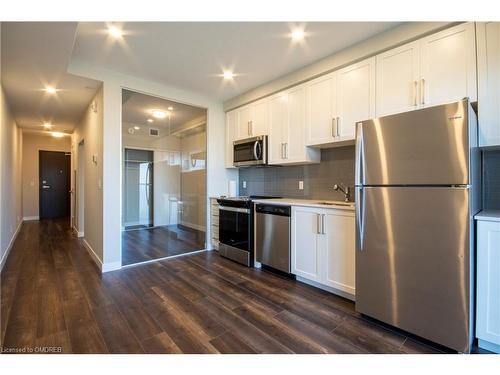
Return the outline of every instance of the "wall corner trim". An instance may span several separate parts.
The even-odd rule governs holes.
[[[0,261],[0,272],[2,271],[5,264],[7,260],[14,243],[20,231],[22,225],[24,221],[24,218],[22,221],[21,219],[13,235],[1,260]]]

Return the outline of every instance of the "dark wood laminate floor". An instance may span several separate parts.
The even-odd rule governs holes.
[[[144,229],[122,231],[122,265],[128,265],[161,258],[184,254],[205,249],[205,232],[178,225],[171,226],[162,226]]]
[[[380,353],[437,353],[437,349],[363,318],[356,313],[352,302],[300,283],[277,276],[266,271],[247,268],[220,257],[214,252],[205,252],[125,269],[101,275],[86,252],[80,240],[72,236],[67,223],[63,221],[24,222],[1,276],[1,337],[4,350],[15,348],[60,347],[64,353]]]

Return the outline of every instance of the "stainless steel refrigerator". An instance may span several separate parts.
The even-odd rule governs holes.
[[[473,215],[480,210],[480,154],[477,148],[477,118],[467,99],[459,102],[373,119],[356,124],[356,311],[460,352],[469,352],[473,336],[474,278],[474,236]]]

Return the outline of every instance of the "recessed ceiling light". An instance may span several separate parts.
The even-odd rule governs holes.
[[[49,129],[53,126],[51,123],[45,122],[43,125],[44,128]]]
[[[170,105],[167,109],[169,110],[167,111],[173,111],[173,107],[171,106]]]
[[[138,126],[134,126],[135,131],[136,130],[140,130],[140,127]]]
[[[123,34],[122,35],[122,30],[115,26],[110,26],[108,29],[108,34],[117,39],[121,38]]]
[[[155,121],[152,119],[147,119],[148,124],[149,123],[153,123]]]
[[[233,79],[234,77],[234,73],[230,71],[224,71],[222,75],[224,79],[229,80]]]
[[[45,89],[46,92],[50,94],[55,94],[57,90],[55,90],[57,89],[51,86],[46,86]]]
[[[167,115],[168,114],[164,111],[158,110],[152,110],[152,116],[156,118],[161,119],[165,118]]]
[[[300,29],[295,29],[291,34],[292,40],[297,41],[303,40],[305,35],[304,30]]]
[[[65,134],[61,132],[51,132],[51,134],[53,137],[60,138],[64,136]]]

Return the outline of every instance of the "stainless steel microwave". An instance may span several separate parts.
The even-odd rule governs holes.
[[[234,166],[240,167],[243,166],[248,166],[263,165],[267,164],[267,135],[262,135],[264,136],[259,136],[236,141],[233,142],[233,160]]]

